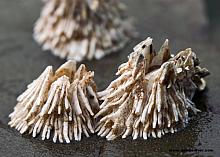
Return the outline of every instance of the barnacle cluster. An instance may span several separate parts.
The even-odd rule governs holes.
[[[68,143],[74,138],[76,140],[80,140],[83,132],[88,138],[90,133],[94,133],[94,123],[93,116],[99,109],[99,105],[96,93],[96,86],[93,80],[94,72],[87,71],[85,65],[81,65],[76,71],[76,62],[71,60],[63,64],[54,74],[52,66],[48,66],[40,76],[30,84],[27,86],[27,90],[17,98],[18,103],[14,108],[14,112],[10,114],[11,121],[9,123],[10,127],[15,127],[22,134],[28,131],[35,138],[37,134],[41,134],[42,140],[50,138],[51,134],[53,135],[53,141],[56,142],[58,138],[60,143],[64,141]]]
[[[103,101],[100,107],[100,111],[95,116],[95,118],[100,117],[96,130],[100,136],[105,137],[109,140],[112,140],[120,136],[124,138],[131,134],[134,140],[139,136],[145,139],[151,136],[160,138],[164,134],[169,132],[173,133],[187,124],[189,119],[189,112],[193,111],[195,113],[199,111],[195,106],[192,99],[196,90],[204,90],[206,84],[203,78],[209,74],[207,70],[199,66],[199,61],[194,52],[189,48],[180,52],[175,56],[171,55],[167,39],[157,54],[153,48],[152,39],[148,37],[134,48],[134,52],[129,55],[128,61],[120,66],[116,75],[120,75],[103,91],[98,93],[99,98]]]
[[[72,139],[81,140],[82,132],[88,137],[90,133],[98,132],[98,135],[105,137],[109,140],[113,140],[118,137],[125,138],[131,134],[134,140],[139,136],[145,139],[150,137],[159,138],[166,133],[173,133],[180,129],[185,127],[189,120],[191,113],[195,113],[199,112],[192,100],[196,90],[201,91],[205,89],[206,83],[204,79],[209,73],[207,69],[200,67],[200,63],[195,53],[189,48],[179,52],[175,55],[171,54],[167,39],[157,53],[153,47],[152,39],[149,37],[134,47],[134,51],[128,56],[128,61],[120,65],[116,74],[119,77],[112,81],[108,87],[103,91],[96,93],[96,85],[94,81],[94,72],[88,71],[83,64],[76,70],[76,62],[71,60],[65,63],[53,74],[52,66],[48,66],[42,74],[35,80],[27,86],[27,90],[17,98],[18,102],[10,116],[11,120],[8,125],[14,127],[22,133],[29,132],[34,137],[41,133],[42,140],[47,139],[53,134],[53,141],[65,142],[69,143]],[[103,102],[99,107],[99,101]],[[95,122],[95,117],[98,122]]]
[[[110,0],[106,1],[102,0],[46,0],[45,3],[46,3],[42,11],[41,15],[39,19],[36,23],[34,30],[34,37],[37,42],[43,45],[43,50],[51,50],[53,54],[62,58],[73,59],[77,61],[80,61],[84,59],[88,59],[89,60],[94,58],[99,59],[105,55],[116,51],[124,46],[130,36],[133,29],[128,19],[124,12],[125,8],[123,4],[116,0]]]

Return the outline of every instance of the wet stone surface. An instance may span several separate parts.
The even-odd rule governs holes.
[[[123,0],[128,7],[128,14],[135,17],[136,27],[140,37],[131,40],[125,48],[114,54],[110,55],[99,61],[84,61],[90,69],[95,71],[95,79],[100,90],[104,89],[114,78],[118,65],[127,60],[127,56],[135,45],[148,36],[153,37],[155,47],[158,48],[167,37],[170,41],[172,54],[183,49],[190,47],[194,50],[202,61],[202,65],[206,67],[210,70],[211,74],[207,79],[208,87],[205,91],[196,95],[195,100],[197,107],[203,111],[192,118],[186,128],[177,133],[166,135],[160,139],[154,139],[144,140],[140,138],[134,141],[130,138],[126,139],[119,139],[109,142],[93,134],[91,138],[85,138],[80,142],[73,142],[69,144],[55,144],[50,141],[41,141],[40,138],[33,138],[28,135],[21,135],[14,129],[8,127],[8,115],[12,112],[16,102],[16,97],[25,89],[27,84],[37,77],[44,69],[48,65],[52,65],[56,68],[65,62],[55,57],[49,52],[43,52],[39,46],[32,40],[32,28],[39,15],[42,4],[40,1],[32,0],[19,0],[15,1],[1,0],[0,5],[0,88],[0,156],[63,156],[150,156],[220,156],[220,101],[219,97],[220,89],[220,77],[219,68],[220,48],[218,40],[220,37],[220,14],[217,7],[217,0],[210,1],[194,0],[177,1],[171,0]]]

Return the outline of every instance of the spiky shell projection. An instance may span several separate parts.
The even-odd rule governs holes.
[[[67,144],[73,139],[77,140],[81,140],[82,132],[89,138],[89,133],[94,133],[94,124],[93,115],[99,110],[99,106],[96,93],[96,86],[94,80],[93,82],[94,73],[90,71],[87,71],[85,65],[81,65],[76,72],[76,65],[75,61],[70,60],[64,64],[53,74],[53,70],[52,66],[48,66],[40,76],[30,84],[27,86],[27,90],[17,98],[18,103],[14,108],[14,112],[9,115],[11,119],[9,125],[16,128],[22,134],[26,132],[32,133],[32,136],[35,137],[39,134],[41,134],[42,140],[50,138],[51,134],[53,135],[53,142],[56,142],[58,138],[60,143],[62,143],[64,139]]]
[[[128,61],[120,66],[116,75],[120,76],[111,83],[104,91],[98,93],[98,95],[103,102],[100,107],[100,111],[95,116],[95,118],[100,117],[100,121],[97,125],[96,130],[100,136],[105,137],[109,140],[112,140],[120,136],[124,139],[131,134],[134,140],[139,136],[145,139],[152,136],[160,138],[164,134],[169,132],[173,133],[187,124],[189,119],[189,112],[198,112],[199,110],[195,108],[192,98],[196,90],[204,90],[206,85],[203,77],[209,74],[207,70],[199,66],[199,61],[194,52],[189,48],[180,52],[175,56],[171,55],[168,45],[168,40],[165,41],[158,53],[154,51],[151,38],[148,38],[136,46],[133,53],[128,57]]]
[[[112,52],[115,52],[123,47],[132,33],[133,29],[131,25],[124,12],[125,6],[116,0],[50,0],[46,0],[46,3],[42,11],[41,15],[39,19],[36,23],[34,30],[34,37],[37,42],[43,45],[43,50],[51,50],[53,54],[62,58],[73,59],[77,61],[81,61],[85,59],[90,60],[94,58],[99,59],[108,54]]]

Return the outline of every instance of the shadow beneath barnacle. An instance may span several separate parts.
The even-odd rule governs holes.
[[[105,148],[103,152],[102,153],[103,156],[114,156],[117,151],[117,156],[126,156],[130,157],[137,156],[156,156],[160,157],[165,156],[175,156],[180,154],[182,152],[172,152],[173,149],[179,150],[183,149],[192,148],[197,140],[197,136],[196,136],[187,129],[188,130],[178,132],[174,134],[168,134],[164,136],[160,139],[158,138],[156,139],[152,138],[145,140],[141,138],[136,139],[138,140],[134,140],[130,137],[123,139],[117,138],[116,140],[112,141],[107,141],[105,144]],[[185,148],[182,148],[184,144]],[[184,154],[183,152],[182,155]]]
[[[201,91],[197,91],[194,96],[193,99],[193,103],[194,101],[195,105],[200,111],[205,112],[211,112],[212,110],[210,106],[209,105],[208,98],[207,94],[209,90],[207,87],[205,90],[200,92]]]
[[[92,135],[91,136],[90,138],[83,137],[81,141],[70,141],[72,142],[68,144],[66,143],[53,143],[52,139],[42,141],[39,135],[37,138],[33,138],[29,135],[24,135],[31,144],[32,150],[33,148],[35,152],[43,151],[47,153],[47,156],[71,156],[88,156],[86,155],[93,156],[99,156],[100,150],[102,147],[105,140],[98,140],[96,136]]]

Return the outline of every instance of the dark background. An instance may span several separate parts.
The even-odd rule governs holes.
[[[108,142],[103,138],[98,137],[94,135],[90,138],[85,138],[80,142],[73,141],[71,144],[53,144],[52,141],[41,141],[40,138],[33,138],[28,135],[21,135],[15,130],[8,127],[8,115],[12,112],[16,102],[16,97],[25,90],[27,84],[37,77],[44,70],[47,65],[52,65],[56,68],[66,61],[55,57],[49,52],[42,52],[41,48],[32,40],[32,29],[35,22],[39,16],[41,8],[43,4],[40,0],[0,0],[0,156],[59,156],[63,155],[68,156],[168,156],[220,156],[220,75],[219,71],[220,67],[220,5],[218,0],[132,0],[123,0],[128,8],[128,14],[134,17],[136,24],[136,28],[140,35],[139,37],[131,40],[124,49],[117,53],[110,55],[99,61],[94,60],[90,62],[84,61],[90,69],[95,71],[95,79],[100,90],[104,89],[115,77],[118,65],[127,60],[126,56],[132,51],[132,48],[142,40],[149,36],[153,37],[154,41],[154,46],[158,49],[167,37],[170,41],[171,50],[174,54],[190,46],[195,51],[201,60],[203,66],[208,68],[211,73],[207,78],[208,87],[206,91],[196,95],[195,101],[197,105],[203,112],[194,117],[186,128],[178,133],[166,135],[160,139],[152,139],[144,141],[140,138],[134,141],[130,138],[126,139],[118,139],[114,141]],[[194,151],[183,151],[189,149]],[[171,150],[177,150],[175,153]],[[209,152],[204,151],[209,150]]]

